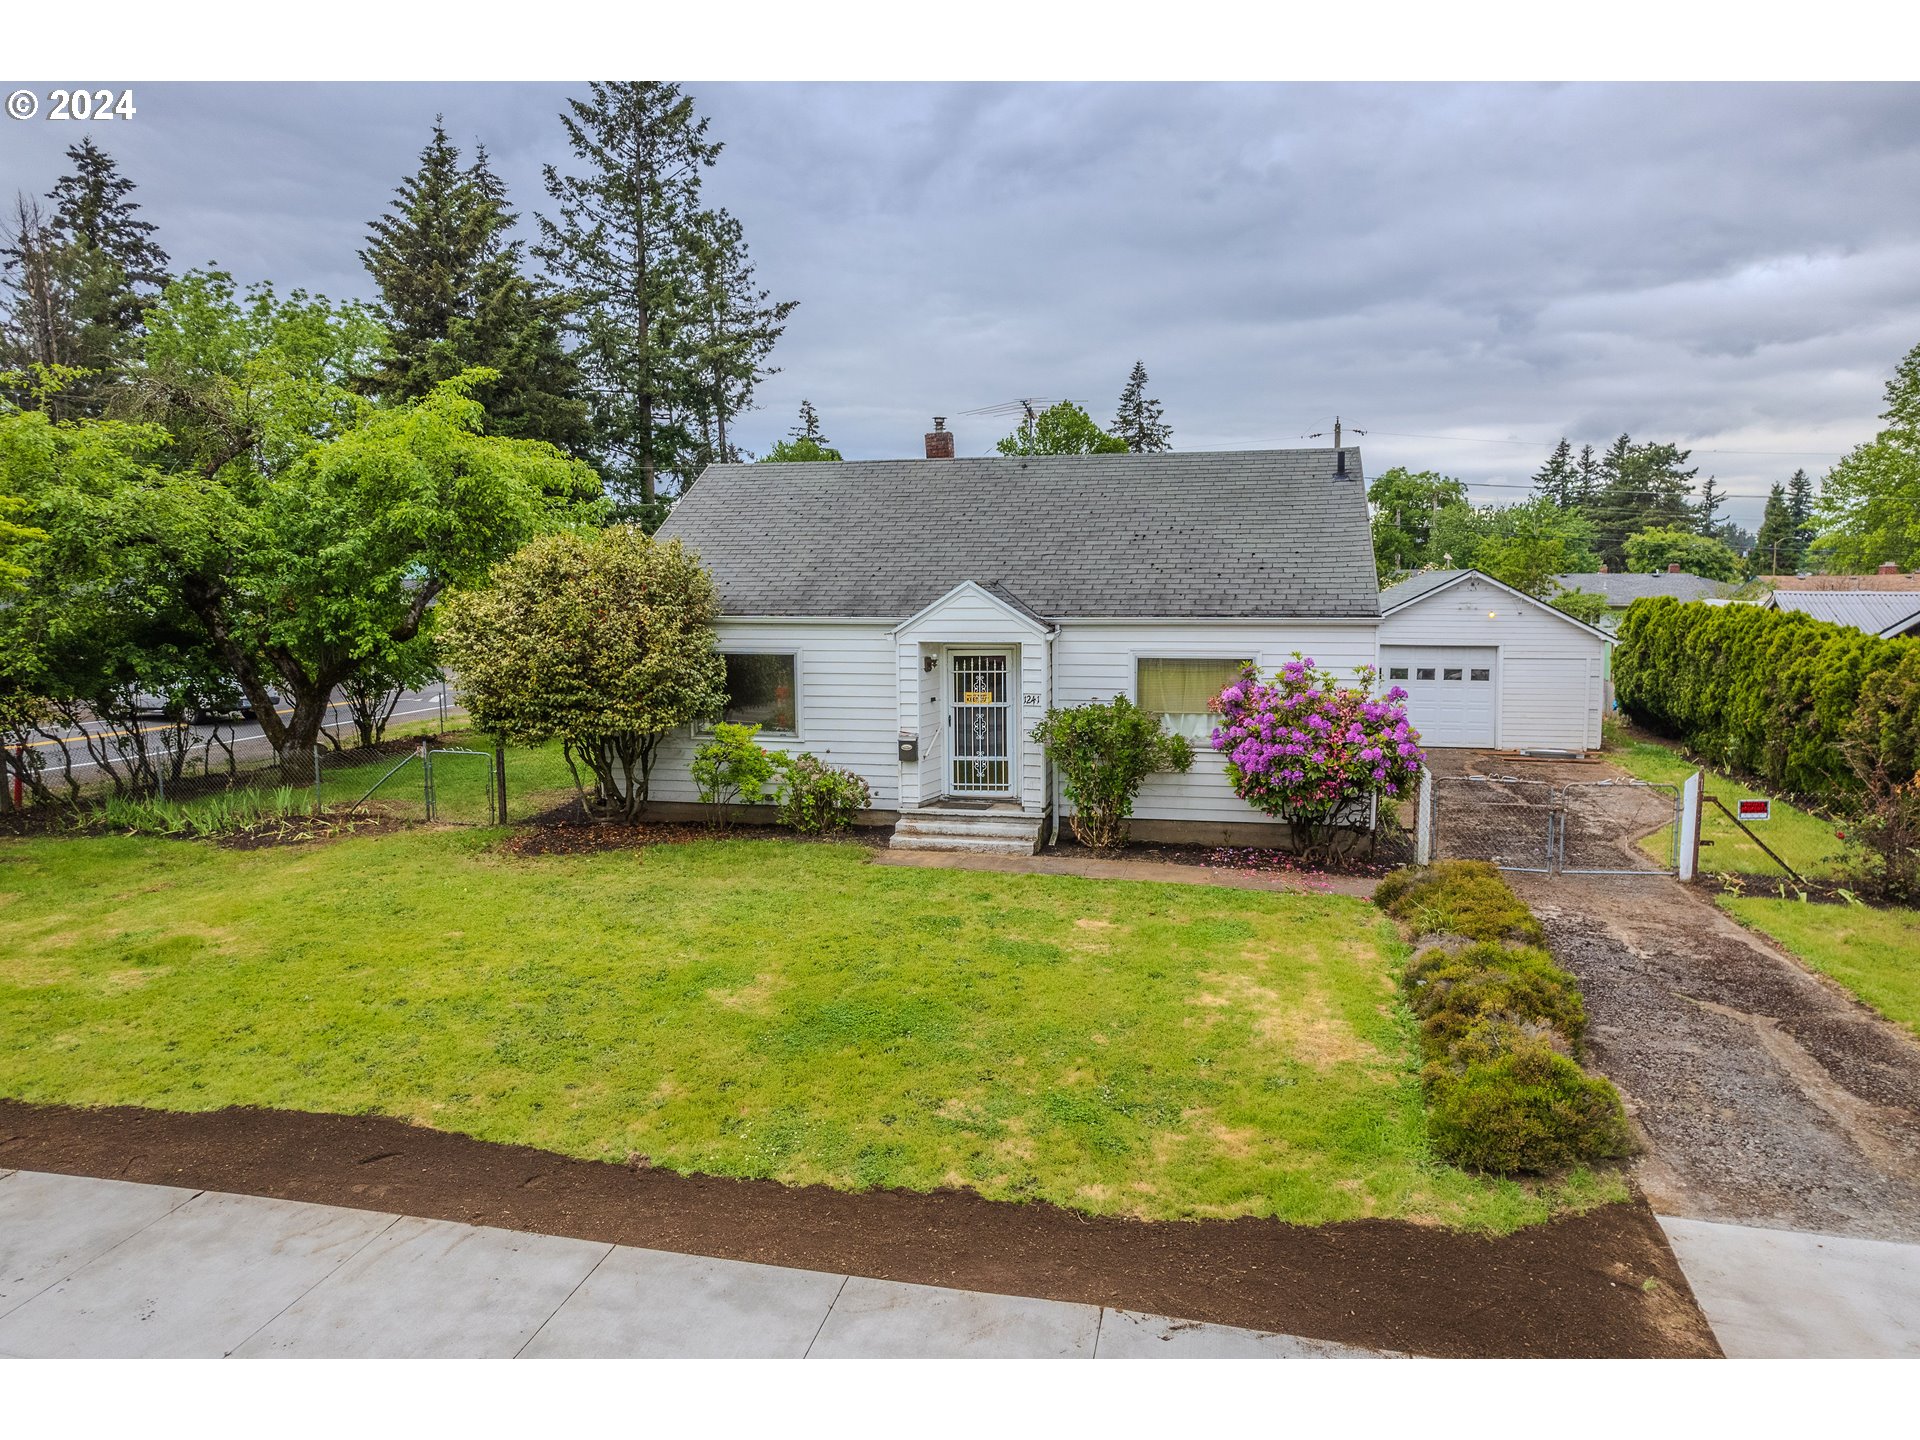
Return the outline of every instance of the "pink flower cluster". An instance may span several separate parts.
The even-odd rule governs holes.
[[[1370,668],[1359,671],[1360,688],[1342,687],[1331,674],[1316,670],[1313,658],[1297,656],[1266,682],[1251,665],[1209,705],[1220,721],[1212,733],[1212,748],[1227,755],[1229,775],[1241,797],[1268,814],[1325,824],[1335,820],[1355,802],[1377,794],[1395,796],[1417,776],[1425,758],[1417,731],[1406,721],[1406,692],[1396,686],[1377,698],[1371,692],[1375,674]]]

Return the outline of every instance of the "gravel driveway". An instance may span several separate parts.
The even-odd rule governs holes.
[[[1920,1043],[1719,910],[1702,890],[1659,876],[1593,877],[1513,874],[1508,877],[1546,925],[1553,954],[1583,983],[1590,1020],[1590,1063],[1617,1083],[1648,1145],[1637,1178],[1659,1214],[1885,1239],[1920,1240]],[[1520,774],[1558,783],[1620,775],[1597,762],[1516,762],[1493,756],[1460,756],[1449,763],[1455,773]],[[1614,841],[1625,852],[1635,837],[1622,832]]]

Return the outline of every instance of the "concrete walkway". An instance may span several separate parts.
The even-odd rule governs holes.
[[[1725,1354],[1731,1358],[1920,1358],[1920,1244],[1843,1237],[1662,1216],[1659,1221]]]
[[[1202,885],[1258,891],[1328,894],[1370,898],[1378,881],[1371,878],[1318,872],[1258,871],[1129,858],[1102,859],[1085,856],[975,854],[965,852],[882,849],[872,853],[875,864],[913,868],[947,868],[1004,873],[1063,875],[1083,878]]]
[[[1371,1355],[1351,1347],[1099,1307],[804,1271],[305,1203],[27,1171],[0,1172],[0,1357],[632,1357],[636,1358],[829,1357],[1337,1358]]]

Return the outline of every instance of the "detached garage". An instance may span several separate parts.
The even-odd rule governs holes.
[[[1428,747],[1586,751],[1600,748],[1605,699],[1606,634],[1476,570],[1453,570],[1421,573],[1382,592],[1379,649],[1382,683],[1407,690],[1409,716]]]

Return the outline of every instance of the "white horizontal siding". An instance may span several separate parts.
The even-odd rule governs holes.
[[[853,770],[869,783],[874,809],[893,809],[899,803],[897,653],[891,627],[800,622],[721,620],[715,627],[721,652],[796,652],[797,738],[762,733],[758,740],[767,748],[791,753],[810,752],[832,766]],[[685,727],[662,741],[651,781],[650,798],[661,801],[698,801],[689,768],[698,739]]]
[[[1299,652],[1345,679],[1376,660],[1374,621],[1343,624],[1328,622],[1202,622],[1189,625],[1065,623],[1055,641],[1053,705],[1063,708],[1122,695],[1137,700],[1136,660],[1141,656],[1248,658],[1269,674]],[[1143,784],[1134,812],[1138,819],[1258,823],[1268,819],[1235,795],[1225,773],[1225,760],[1204,740],[1195,742],[1195,764],[1186,775],[1153,775]]]
[[[1472,577],[1418,601],[1381,622],[1380,644],[1398,646],[1496,646],[1500,655],[1496,678],[1500,686],[1497,745],[1504,748],[1597,748],[1600,743],[1606,641],[1574,624],[1542,602],[1522,599],[1488,582]]]

